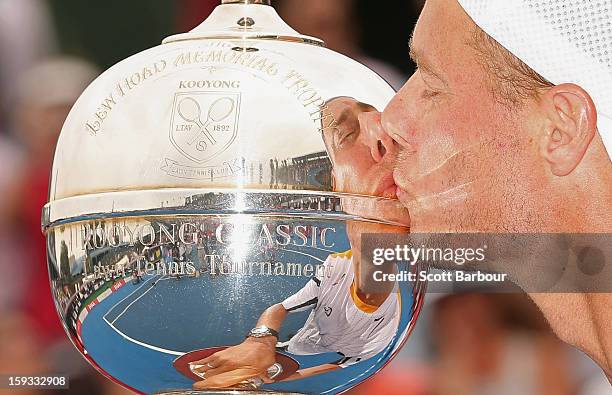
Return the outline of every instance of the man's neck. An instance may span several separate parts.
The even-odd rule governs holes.
[[[605,186],[605,177],[582,177],[578,174],[575,176],[567,179],[557,185],[553,185],[547,190],[543,191],[543,196],[536,200],[540,202],[537,211],[540,215],[541,223],[534,229],[529,229],[530,232],[547,233],[607,233],[612,231],[612,210],[612,191],[608,182]]]
[[[546,191],[534,201],[540,201],[537,211],[540,215],[541,227],[527,230],[536,233],[565,233],[571,244],[568,248],[568,252],[573,251],[566,266],[577,265],[579,260],[576,255],[584,246],[584,239],[588,233],[605,234],[612,232],[612,215],[610,209],[612,205],[612,168],[608,157],[600,155],[591,159],[573,173],[552,183]],[[587,292],[608,292],[605,277],[609,277],[609,273],[605,269],[600,274],[588,276],[580,270],[575,270],[575,284],[568,283],[553,293],[544,291],[537,293],[533,290],[525,289],[545,316],[554,332],[564,341],[584,351],[600,365],[608,375],[612,374],[612,341],[607,333],[612,322],[609,317],[609,310],[612,305],[612,294]],[[593,237],[594,248],[602,250],[606,249],[606,235],[601,237]],[[584,278],[580,280],[581,275],[594,284],[585,290]],[[565,267],[565,271],[572,272],[572,267]]]

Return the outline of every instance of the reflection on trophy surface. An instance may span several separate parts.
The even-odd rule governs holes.
[[[420,310],[424,283],[372,284],[373,264],[361,260],[361,234],[382,232],[407,233],[408,214],[397,202],[391,173],[395,152],[371,151],[366,141],[379,120],[379,112],[394,93],[388,85],[364,66],[326,49],[318,39],[300,35],[281,21],[266,1],[224,1],[203,24],[187,34],[170,37],[161,45],[123,61],[96,80],[79,99],[64,126],[55,157],[49,202],[43,214],[52,287],[58,311],[72,342],[100,372],[138,393],[211,393],[233,390],[254,393],[341,393],[378,372],[395,354],[409,335]],[[387,265],[382,270],[400,271],[399,265]]]
[[[254,374],[270,379],[264,370],[274,359],[275,353],[280,350],[296,355],[337,354],[338,360],[298,370],[283,381],[299,380],[350,366],[373,357],[385,349],[398,330],[400,315],[400,295],[396,286],[382,292],[372,293],[373,286],[368,287],[367,281],[373,281],[368,268],[373,269],[374,265],[362,264],[359,248],[361,233],[383,231],[384,225],[348,221],[346,231],[351,249],[343,253],[329,254],[322,265],[318,266],[315,275],[298,291],[281,302],[268,307],[254,324],[278,331],[289,314],[305,311],[310,312],[304,325],[286,341],[273,337],[269,347],[264,347],[248,338],[239,345],[225,349],[191,363],[197,367],[193,371],[203,379],[194,386],[204,389],[229,387],[240,382],[245,378]],[[376,110],[372,107],[348,98],[337,98],[328,103],[329,111],[337,121],[337,127],[322,134],[332,165],[333,186],[338,189],[377,196],[395,192],[390,180],[394,153],[386,153],[387,159],[378,163],[367,161],[369,148],[362,140],[362,123],[358,118]],[[385,270],[394,270],[394,266],[386,266]],[[364,149],[367,155],[360,155]],[[225,374],[226,370],[234,373]]]

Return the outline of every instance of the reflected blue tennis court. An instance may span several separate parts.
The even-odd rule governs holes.
[[[204,348],[240,343],[266,308],[281,301],[301,289],[310,279],[301,277],[274,277],[274,287],[269,287],[270,277],[263,275],[212,275],[206,273],[198,277],[145,276],[139,284],[128,283],[104,299],[91,310],[81,328],[83,342],[90,356],[111,375],[124,383],[148,393],[164,388],[169,390],[191,388],[193,382],[177,372],[172,365],[173,360],[184,353]],[[385,356],[394,351],[397,345],[396,338],[380,355],[355,365],[326,374],[325,380],[313,378],[270,385],[265,388],[289,391],[298,391],[306,386],[316,393],[335,393],[347,388],[351,379],[357,380],[356,375],[369,376],[379,369]],[[320,249],[301,250],[295,246],[276,250],[274,260],[281,262],[304,262],[304,254],[309,254],[311,262],[322,263],[332,251]],[[289,315],[280,333],[280,341],[287,340],[303,326],[309,313],[304,312]],[[310,356],[292,356],[299,361],[302,368],[333,362],[339,359],[339,353],[329,353]],[[411,308],[412,299],[408,289],[402,289],[404,308]],[[336,240],[337,253],[349,248],[347,241]],[[400,332],[405,330],[409,317],[402,313]],[[265,259],[263,255],[253,259]]]

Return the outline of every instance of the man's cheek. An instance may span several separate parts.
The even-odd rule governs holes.
[[[357,187],[354,181],[356,174],[359,174],[359,169],[355,166],[337,166],[335,169],[335,176],[336,188],[335,188],[337,192],[352,193],[358,193]]]
[[[466,142],[466,133],[461,127],[451,114],[445,111],[433,112],[425,113],[415,126],[418,130],[416,135],[420,142],[415,148],[414,156],[417,158],[415,165],[418,169],[418,173],[425,173],[440,166],[450,157],[456,153]]]

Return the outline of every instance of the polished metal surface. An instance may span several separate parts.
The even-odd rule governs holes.
[[[285,24],[265,1],[225,1],[195,30],[168,38],[162,45],[132,56],[109,69],[87,89],[71,111],[58,142],[51,179],[49,201],[43,211],[42,226],[46,236],[51,284],[57,310],[71,340],[87,359],[106,376],[139,393],[228,393],[244,387],[259,393],[341,393],[376,373],[397,353],[414,326],[423,301],[424,282],[387,284],[374,292],[367,279],[377,267],[361,258],[361,235],[369,233],[408,233],[409,214],[396,199],[391,173],[393,152],[377,163],[357,136],[368,132],[360,118],[385,107],[394,92],[383,79],[359,63],[325,48],[321,40],[301,35]],[[243,372],[253,346],[245,342],[245,334],[256,325],[267,325],[271,316],[278,321],[279,343],[258,353],[259,359],[275,361],[255,372]],[[233,378],[197,371],[209,365],[208,357],[241,373]],[[266,376],[269,367],[279,364],[277,377]],[[421,270],[420,266],[405,268],[398,265],[383,270]]]
[[[303,35],[293,29],[281,19],[272,7],[249,3],[247,8],[244,1],[227,2],[216,8],[210,16],[199,26],[189,32],[172,36],[165,39],[164,43],[168,43],[189,40],[216,39],[244,39],[274,41],[279,42],[283,41],[321,46],[325,45],[323,41],[317,38]]]
[[[267,5],[271,5],[271,1],[269,0],[222,0],[222,4],[233,4],[237,3],[246,4],[252,4]]]
[[[295,392],[290,393],[286,392],[266,391],[259,391],[237,390],[218,390],[214,391],[183,391],[165,392],[161,392],[154,395],[303,395],[303,394]]]
[[[55,204],[46,206],[43,211],[42,222],[44,230],[56,225],[72,223],[101,218],[114,218],[163,215],[170,212],[178,214],[234,214],[269,215],[273,216],[290,214],[306,218],[317,218],[323,216],[328,219],[369,221],[389,225],[406,226],[407,214],[398,201],[379,197],[366,197],[352,194],[328,192],[277,190],[247,190],[206,188],[206,190],[198,189],[167,189],[103,193],[92,195],[86,195],[63,199]]]

